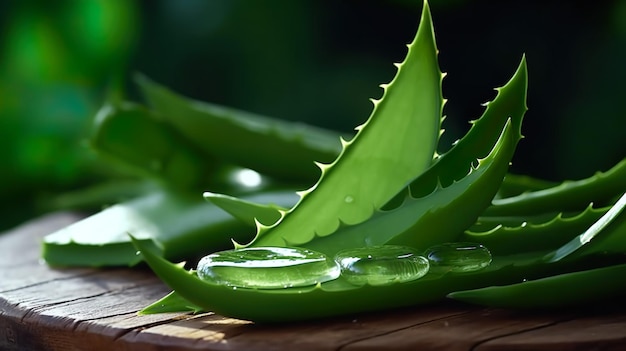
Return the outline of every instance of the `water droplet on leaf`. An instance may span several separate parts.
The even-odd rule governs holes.
[[[427,259],[420,255],[413,249],[408,247],[389,245],[375,246],[344,250],[337,253],[334,260],[339,264],[342,276],[348,281],[353,284],[358,285],[370,284],[371,285],[383,285],[395,283],[411,281],[422,277],[429,271],[429,263]]]
[[[463,242],[455,242],[453,243],[446,243],[434,246],[425,251],[425,255],[430,262],[431,266],[445,269],[451,272],[468,272],[480,270],[488,266],[492,260],[492,255],[486,247],[480,244]]]
[[[206,281],[217,284],[238,287],[264,289],[280,289],[288,287],[295,287],[308,286],[335,279],[339,276],[340,272],[336,264],[321,253],[306,249],[298,248],[270,247],[258,247],[224,251],[218,252],[204,257],[199,261],[197,269],[198,277]]]

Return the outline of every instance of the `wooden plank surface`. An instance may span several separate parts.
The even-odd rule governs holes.
[[[42,236],[77,220],[78,216],[67,213],[57,213],[35,220],[0,236],[0,350],[199,350],[395,350],[467,350],[482,351],[505,350],[626,350],[626,307],[620,306],[598,310],[584,309],[546,313],[533,313],[481,308],[453,303],[339,318],[330,320],[282,325],[261,325],[211,314],[190,315],[173,313],[138,317],[136,311],[170,291],[150,271],[143,269],[52,269],[39,261],[39,242]]]

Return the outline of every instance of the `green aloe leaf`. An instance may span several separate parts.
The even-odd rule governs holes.
[[[384,91],[382,99],[374,102],[375,107],[371,116],[365,123],[357,128],[357,135],[350,141],[342,141],[343,149],[336,161],[329,165],[320,165],[322,174],[317,184],[301,194],[302,198],[294,208],[284,214],[277,224],[271,227],[259,226],[258,234],[251,246],[282,246],[294,243],[304,243],[318,236],[326,236],[337,230],[341,224],[353,225],[364,221],[396,194],[411,180],[431,164],[440,133],[441,114],[444,102],[441,91],[442,74],[437,63],[437,52],[430,14],[426,4],[417,34],[409,49],[405,61],[398,65],[397,75],[389,85],[383,85]]]
[[[311,243],[291,242],[292,245],[304,245],[323,252],[336,251],[343,247],[336,242],[346,243],[352,240],[352,246],[365,246],[367,242],[382,243],[404,231],[408,232],[417,231],[414,227],[417,222],[427,223],[426,216],[420,220],[424,211],[435,203],[455,200],[458,204],[473,203],[471,208],[446,207],[457,220],[453,221],[445,220],[437,225],[431,223],[429,228],[423,228],[429,232],[438,233],[437,238],[423,241],[421,245],[425,245],[430,241],[440,241],[444,238],[456,238],[461,232],[475,221],[477,217],[489,203],[501,180],[500,174],[480,183],[482,187],[471,184],[484,169],[474,170],[472,176],[466,177],[473,164],[480,163],[476,160],[486,156],[501,135],[502,129],[507,121],[507,115],[511,117],[511,136],[516,139],[513,145],[521,138],[521,123],[526,109],[526,99],[527,77],[526,62],[523,57],[515,73],[507,84],[497,90],[498,94],[494,100],[486,104],[486,110],[478,120],[472,122],[470,130],[450,151],[439,157],[433,166],[411,182],[411,185],[397,195],[398,199],[393,201],[403,204],[403,210],[389,211],[400,205],[387,205],[385,210],[376,212],[372,219],[352,228],[348,226],[340,228],[339,232],[327,237],[316,237]],[[235,216],[245,216],[251,221],[258,209],[235,198],[222,196],[216,204]],[[503,159],[512,158],[514,147],[509,147]],[[272,216],[276,216],[277,208],[263,208]],[[401,225],[397,218],[404,218],[405,223]],[[413,213],[403,217],[398,212]],[[346,235],[354,235],[352,239],[348,239]],[[456,190],[457,195],[449,195]],[[423,206],[422,213],[417,209]],[[435,190],[438,186],[446,188]],[[429,229],[437,227],[436,231]],[[435,218],[444,218],[439,215]]]
[[[465,302],[487,306],[505,308],[535,309],[540,308],[556,308],[584,303],[601,302],[607,299],[623,296],[626,291],[626,279],[618,279],[626,274],[626,264],[612,266],[556,275],[534,280],[530,280],[515,284],[500,286],[494,286],[450,293],[448,297]]]
[[[508,169],[508,166],[520,136],[515,136],[510,123],[507,123],[491,153],[478,161],[476,166],[472,166],[472,162],[466,164],[446,165],[455,158],[449,158],[434,165],[415,180],[415,186],[431,186],[430,190],[420,189],[421,196],[415,197],[409,192],[400,207],[385,211],[378,211],[366,222],[352,226],[346,226],[329,236],[317,237],[309,242],[299,245],[331,255],[344,248],[354,248],[387,244],[410,246],[424,251],[430,246],[444,242],[455,241],[463,230],[472,224],[492,199]],[[437,177],[441,168],[453,170],[456,168],[465,169],[467,173],[463,178],[454,181],[446,187],[441,185],[441,178]]]
[[[185,313],[183,312],[194,313],[204,312],[204,308],[194,304],[185,299],[176,292],[173,291],[162,298],[147,306],[138,312],[139,315],[143,315],[163,313],[178,312]]]
[[[108,104],[101,108],[96,117],[90,142],[92,147],[103,157],[116,164],[131,170],[143,177],[158,180],[166,186],[183,191],[198,190],[204,187],[214,186],[225,180],[215,178],[223,164],[203,153],[167,123],[161,120],[153,113],[142,106],[131,103],[124,103],[115,105]]]
[[[338,168],[346,161],[362,174],[363,165],[354,162],[349,151],[355,148],[358,157],[361,145],[370,146],[369,135],[384,136],[385,130],[395,125],[375,123],[378,113],[374,115],[323,176],[313,192],[301,199],[296,208],[270,229],[268,236],[281,228],[294,226],[286,221],[299,213],[310,216],[326,225],[336,223],[341,219],[344,225],[328,235],[302,236],[298,234],[317,223],[302,219],[296,234],[283,231],[288,237],[271,238],[278,247],[296,243],[306,247],[313,247],[329,255],[342,248],[354,248],[385,243],[408,245],[420,248],[431,243],[440,243],[460,234],[464,226],[470,226],[496,192],[505,175],[516,145],[521,138],[520,125],[525,109],[525,61],[520,66],[510,85],[523,87],[510,95],[519,108],[501,112],[505,117],[489,117],[475,123],[469,134],[456,145],[468,145],[454,148],[424,171],[413,175],[410,185],[401,184],[395,192],[389,190],[379,206],[384,205],[394,195],[399,193],[404,196],[401,203],[379,211],[374,208],[358,212],[366,217],[362,223],[351,223],[334,212],[326,212],[322,215],[297,210],[309,195],[318,212],[326,209],[327,202],[338,197],[344,202],[343,192],[331,187],[340,184],[350,186],[335,178],[324,178],[328,174],[348,174],[353,168]],[[508,259],[498,259],[496,263],[479,272],[464,274],[432,272],[420,279],[407,282],[384,285],[354,285],[342,278],[303,288],[265,289],[236,288],[200,280],[193,271],[189,272],[160,258],[141,242],[136,241],[137,247],[156,274],[175,290],[177,298],[218,314],[262,322],[281,322],[412,305],[439,300],[452,291],[482,286],[493,281],[511,283],[533,268],[526,267],[522,270]],[[227,197],[214,197],[224,206],[239,206],[245,219],[257,209],[250,204]],[[432,36],[432,29],[426,3],[423,17],[415,44],[425,32]],[[471,206],[475,207],[461,223],[448,228],[450,215],[457,216]],[[370,196],[370,190],[363,188],[354,193],[355,199]],[[535,262],[540,260],[541,255],[533,254],[522,259]],[[320,192],[326,182],[337,194]],[[263,238],[262,233],[252,245],[260,245]],[[379,148],[394,147],[393,143],[382,143]],[[430,54],[435,45],[420,49]],[[388,166],[377,162],[376,157],[372,164],[382,167]],[[405,70],[401,68],[396,81],[403,82],[399,77]],[[430,67],[440,76],[437,65]],[[404,65],[411,62],[411,52]],[[402,105],[403,100],[391,100]],[[382,178],[379,187],[386,183]],[[414,116],[404,115],[408,120]],[[391,154],[380,150],[380,154]],[[386,101],[386,94],[380,106]]]
[[[271,323],[312,319],[430,303],[441,300],[448,294],[455,291],[478,288],[491,284],[510,284],[529,274],[541,274],[544,267],[540,266],[521,268],[512,264],[512,260],[504,258],[496,260],[488,267],[480,271],[462,274],[429,274],[422,278],[408,282],[375,286],[369,285],[355,286],[340,278],[336,280],[308,287],[263,290],[259,289],[235,288],[225,285],[217,285],[199,279],[193,271],[187,271],[180,266],[164,260],[141,241],[135,241],[135,245],[146,261],[158,276],[176,292],[169,298],[164,298],[141,312],[145,314],[166,311],[188,311],[192,308],[215,312],[220,315],[260,322]],[[532,261],[537,259],[536,254],[524,257],[514,257],[517,262],[524,260]],[[171,300],[176,303],[171,306],[155,306]]]
[[[509,173],[503,181],[497,195],[498,198],[502,198],[516,196],[526,192],[541,190],[558,185],[558,183],[529,176]]]
[[[470,122],[472,126],[466,135],[455,143],[452,149],[441,156],[435,161],[447,163],[449,165],[457,165],[472,162],[477,158],[488,154],[500,136],[505,124],[510,118],[511,128],[518,141],[522,137],[521,128],[524,115],[527,110],[526,101],[528,78],[526,59],[524,55],[511,79],[504,86],[495,89],[497,94],[493,101],[483,104],[487,107],[479,119]],[[447,179],[442,179],[444,186],[465,175],[465,171],[457,166],[451,166],[457,169],[447,169],[445,173]],[[497,183],[502,187],[502,181]]]
[[[571,259],[593,254],[623,254],[626,250],[626,193],[624,193],[614,205],[597,221],[584,232],[545,257],[546,262],[556,262],[566,258]]]
[[[489,248],[492,254],[503,255],[532,251],[543,251],[556,249],[570,240],[575,236],[588,228],[610,209],[610,206],[599,208],[594,208],[591,203],[585,210],[577,213],[562,213],[534,216],[520,216],[508,218],[495,218],[485,217],[479,218],[478,223],[467,229],[461,237],[460,241],[476,242],[484,245]]]
[[[315,166],[314,161],[328,162],[333,160],[341,149],[339,133],[300,123],[284,121],[214,104],[192,100],[177,94],[141,75],[137,75],[136,81],[149,103],[163,119],[172,125],[190,141],[207,154],[282,180],[310,184],[319,177],[319,169]]]
[[[459,177],[467,176],[468,171],[477,162],[477,158],[485,157],[500,136],[508,115],[515,119],[511,122],[511,136],[515,138],[513,145],[521,138],[520,128],[522,119],[526,109],[526,97],[527,75],[525,59],[522,59],[518,68],[509,82],[501,88],[497,89],[498,93],[495,99],[489,103],[481,118],[473,122],[470,131],[449,151],[438,158],[436,163],[412,182],[410,186],[398,195],[398,201],[403,204],[403,209],[377,211],[372,219],[352,228],[348,226],[340,228],[338,232],[328,237],[317,237],[309,243],[292,242],[291,245],[302,245],[324,252],[333,253],[344,246],[364,246],[368,243],[381,243],[404,232],[410,233],[419,229],[414,228],[417,222],[427,223],[429,216],[421,218],[425,210],[437,203],[455,201],[460,204],[473,203],[472,208],[453,206],[443,206],[455,217],[455,221],[445,220],[438,224],[431,223],[429,228],[422,229],[438,235],[429,240],[419,237],[423,245],[447,238],[451,240],[475,221],[477,217],[489,203],[501,180],[501,172],[495,177],[485,177],[480,186],[476,184],[471,185],[485,169],[479,167],[469,176],[459,181]],[[236,216],[246,212],[249,220],[254,216],[254,209],[232,197],[220,197],[220,203],[215,203]],[[514,148],[509,146],[502,160],[512,157]],[[279,210],[272,208],[265,208],[271,215]],[[237,208],[239,212],[235,214],[230,208]],[[435,191],[438,185],[446,188]],[[397,215],[402,212],[412,215]],[[402,217],[406,223],[397,220]],[[457,195],[449,195],[455,190]],[[353,235],[353,239],[348,239],[348,235]],[[506,169],[506,163],[500,169]],[[438,215],[434,218],[444,218]]]
[[[232,240],[250,240],[254,233],[254,223],[241,221],[199,196],[164,190],[157,190],[138,198],[115,205],[44,237],[42,244],[42,258],[49,264],[55,266],[133,266],[141,261],[127,234],[132,232],[136,239],[146,243],[166,258],[176,260],[193,258],[199,255],[232,247]],[[246,201],[265,203],[269,198],[273,203],[280,199],[273,190],[246,195],[242,198]],[[284,201],[290,202],[294,201],[283,196]]]
[[[609,204],[626,189],[626,159],[624,159],[606,172],[598,172],[589,178],[573,181],[565,181],[558,185],[544,189],[520,194],[516,196],[494,200],[492,206],[486,209],[484,215],[492,216],[529,215],[570,210],[574,211],[584,209],[591,201],[600,206]]]
[[[209,192],[204,192],[204,198],[221,208],[233,216],[241,221],[249,224],[255,226],[257,221],[265,225],[270,225],[276,222],[280,218],[281,212],[285,211],[296,203],[298,198],[295,191],[284,191],[268,192],[258,199],[262,201],[262,204],[222,194],[218,194]]]

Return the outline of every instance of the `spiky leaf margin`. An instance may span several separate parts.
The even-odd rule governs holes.
[[[404,63],[397,64],[398,72],[390,84],[381,86],[384,90],[382,100],[373,100],[374,108],[372,115],[365,123],[356,128],[358,134],[350,141],[342,140],[343,150],[337,159],[330,165],[318,164],[323,173],[316,185],[301,193],[301,199],[294,208],[287,212],[283,212],[280,220],[272,226],[259,225],[256,238],[248,245],[257,246],[284,246],[294,242],[305,242],[316,236],[325,236],[334,232],[342,223],[353,225],[365,221],[409,182],[431,164],[440,134],[441,116],[445,101],[442,96],[441,82],[444,76],[438,67],[436,47],[432,22],[427,2],[424,3],[421,21],[414,41],[408,45],[408,53]]]

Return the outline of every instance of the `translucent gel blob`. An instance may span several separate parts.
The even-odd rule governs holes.
[[[425,275],[429,269],[429,262],[425,257],[421,256],[413,249],[408,247],[388,245],[343,250],[336,254],[335,259],[341,270],[341,275],[349,282],[356,285],[383,285],[409,281],[417,279]]]
[[[450,243],[446,243],[434,246],[425,251],[425,255],[428,259],[432,267],[443,268],[452,272],[468,272],[480,270],[488,266],[492,260],[492,256],[489,250],[484,246],[476,243],[460,242],[454,242]]]
[[[271,247],[259,247],[217,252],[204,257],[198,262],[197,273],[200,278],[211,283],[237,287],[264,289],[278,289],[292,287],[308,286],[335,279],[339,276],[340,271],[337,265],[324,254],[307,249],[297,248]]]

